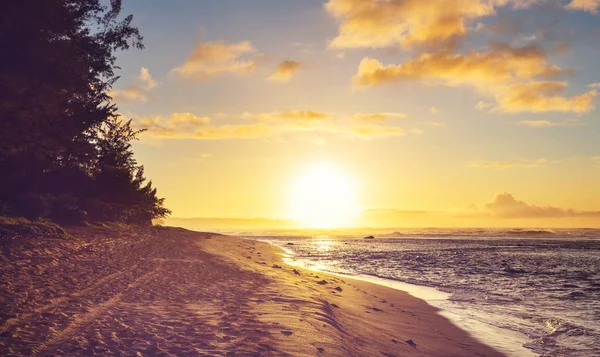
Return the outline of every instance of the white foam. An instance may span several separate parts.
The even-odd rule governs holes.
[[[486,322],[495,320],[492,316],[485,316],[480,312],[460,308],[449,300],[451,294],[443,292],[431,287],[415,285],[394,280],[367,275],[340,274],[327,271],[325,266],[321,266],[309,260],[305,261],[294,258],[294,252],[288,248],[276,244],[268,240],[261,240],[280,248],[284,251],[283,260],[286,264],[312,270],[373,283],[406,292],[412,296],[423,300],[440,310],[439,314],[445,317],[458,327],[467,332],[476,339],[485,344],[510,357],[534,357],[539,355],[522,346],[528,341],[527,336],[519,332],[501,328]]]

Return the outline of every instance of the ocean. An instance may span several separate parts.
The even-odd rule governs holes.
[[[396,231],[391,233],[367,231],[347,233],[321,232],[313,234],[271,232],[258,234],[240,234],[246,238],[269,242],[284,249],[288,263],[312,269],[346,275],[405,290],[439,308],[443,315],[484,342],[511,356],[542,356],[589,357],[600,356],[600,229],[527,230],[521,229],[422,229]],[[374,233],[374,239],[364,238]]]

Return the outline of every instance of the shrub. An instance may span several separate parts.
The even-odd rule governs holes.
[[[48,201],[51,205],[51,209],[49,213],[49,218],[59,223],[66,224],[75,224],[83,222],[86,218],[87,212],[80,207],[79,201],[74,195],[62,195],[48,196]]]
[[[15,197],[13,201],[10,205],[11,210],[14,215],[21,216],[33,220],[42,217],[46,217],[50,210],[51,206],[47,200],[45,196],[33,194],[23,194]]]

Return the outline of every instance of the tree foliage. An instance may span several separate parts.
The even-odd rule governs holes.
[[[147,222],[156,217],[163,217],[168,213],[150,183],[144,184],[143,168],[135,162],[130,143],[141,132],[132,130],[130,122],[117,119],[117,109],[108,94],[113,83],[119,78],[115,76],[116,52],[133,48],[143,49],[142,38],[137,28],[131,25],[133,17],[129,15],[121,19],[122,0],[3,0],[0,4],[0,155],[0,201],[4,210],[27,216],[46,216],[68,220],[91,219],[115,219],[133,222]]]

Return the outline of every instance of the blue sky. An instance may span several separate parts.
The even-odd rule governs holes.
[[[159,1],[125,0],[124,13],[132,13],[144,37],[145,50],[119,53],[120,77],[113,94],[122,114],[148,130],[136,148],[137,155],[177,216],[237,216],[285,217],[290,182],[311,164],[324,161],[335,163],[358,183],[360,207],[364,209],[415,209],[456,212],[472,205],[484,207],[501,192],[510,192],[531,206],[549,206],[586,212],[600,209],[600,190],[593,185],[600,177],[600,119],[596,110],[600,73],[596,64],[600,50],[600,2],[592,0],[561,1],[545,0],[461,0],[462,6],[448,0],[436,0],[428,4],[412,0],[392,0],[386,4],[374,0],[284,1]],[[190,204],[190,195],[209,199],[211,205]],[[139,76],[143,66],[154,84]],[[285,71],[284,60],[293,63],[293,70]],[[267,80],[278,72],[281,80]],[[456,66],[457,58],[468,65]]]

